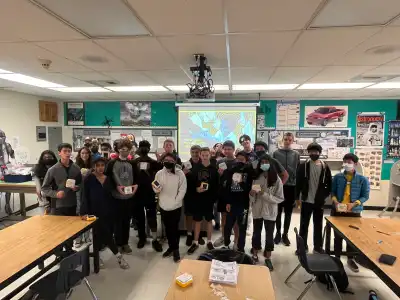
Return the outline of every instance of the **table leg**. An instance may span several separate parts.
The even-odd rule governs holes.
[[[326,222],[326,235],[325,246],[325,250],[326,254],[332,255],[331,254],[331,227],[329,223],[330,222]]]
[[[95,273],[99,273],[100,267],[100,260],[99,247],[96,246],[98,241],[94,240],[98,238],[93,234],[93,253],[94,267],[94,271]]]
[[[20,201],[20,207],[21,215],[25,217],[26,215],[26,208],[25,195],[24,193],[20,193],[19,195]]]

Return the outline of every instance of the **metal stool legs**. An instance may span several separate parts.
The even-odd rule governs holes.
[[[339,298],[339,300],[342,300],[342,298],[338,289],[335,281],[332,275],[328,275],[335,290]]]
[[[85,277],[83,280],[89,291],[91,295],[93,300],[98,300],[98,299],[93,290],[89,282]]]
[[[316,276],[314,276],[307,285],[303,291],[299,296],[297,299],[298,300],[304,299],[303,298],[307,293],[312,286],[315,282],[316,280]]]
[[[382,217],[391,206],[393,203],[394,205],[394,206],[393,210],[391,214],[391,217],[392,219],[397,211],[398,205],[399,207],[400,198],[398,195],[397,197],[393,197],[393,200],[388,203],[388,205],[384,208],[382,212],[378,214],[378,217]]]
[[[289,276],[287,278],[285,281],[285,284],[287,284],[290,279],[298,270],[301,266],[301,264],[299,263]]]

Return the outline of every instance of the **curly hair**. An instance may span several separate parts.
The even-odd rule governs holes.
[[[118,142],[117,146],[117,150],[119,150],[125,147],[128,148],[129,152],[131,150],[133,146],[132,142],[128,139],[122,139]]]

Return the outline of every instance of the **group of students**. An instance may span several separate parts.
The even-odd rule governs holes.
[[[57,215],[95,215],[99,219],[93,230],[95,247],[108,246],[116,256],[122,269],[129,267],[121,255],[132,253],[129,243],[130,222],[132,218],[136,219],[138,230],[138,249],[146,245],[146,219],[152,235],[152,246],[156,252],[162,252],[163,248],[157,237],[157,210],[159,210],[168,242],[168,249],[163,253],[163,257],[172,257],[175,262],[180,261],[179,244],[180,238],[179,225],[183,206],[186,222],[188,254],[192,254],[204,243],[209,250],[222,246],[229,247],[231,243],[231,235],[234,231],[233,249],[244,252],[248,227],[251,222],[253,227],[251,255],[258,262],[258,252],[262,250],[261,233],[264,226],[265,232],[264,258],[266,266],[273,271],[271,256],[275,244],[291,245],[288,236],[293,209],[296,205],[301,208],[300,233],[307,245],[308,227],[312,215],[314,227],[314,251],[322,254],[322,229],[324,205],[330,196],[333,200],[332,215],[359,217],[364,203],[369,197],[369,181],[354,170],[359,160],[352,152],[343,157],[344,172],[332,177],[329,166],[320,158],[322,147],[316,143],[311,143],[307,149],[310,158],[301,164],[299,154],[291,148],[295,137],[290,133],[285,133],[281,148],[269,156],[265,142],[257,141],[252,146],[250,137],[244,134],[239,140],[243,150],[236,150],[234,142],[226,141],[211,148],[195,145],[191,147],[189,161],[182,163],[175,150],[174,142],[168,139],[164,143],[164,153],[155,160],[149,157],[151,145],[148,141],[140,141],[134,156],[128,159],[133,146],[129,139],[121,139],[113,146],[117,157],[110,160],[100,157],[92,160],[89,148],[85,147],[80,150],[75,164],[70,159],[72,148],[70,144],[61,144],[58,148],[60,159],[57,163],[54,153],[48,150],[43,153],[34,171],[38,183],[40,196],[47,197],[51,205],[51,213]],[[335,256],[341,256],[342,238],[335,236]],[[222,233],[218,239],[212,242],[213,220]],[[354,272],[359,269],[351,256],[347,262]],[[207,231],[207,244],[201,236],[202,226],[205,222]],[[281,221],[283,211],[285,215],[283,226]],[[337,208],[342,203],[340,213]]]

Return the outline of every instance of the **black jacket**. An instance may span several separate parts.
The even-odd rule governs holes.
[[[227,174],[226,173],[227,179],[226,183],[227,195],[226,199],[227,204],[230,204],[236,208],[243,209],[249,209],[249,194],[251,190],[252,186],[253,179],[255,175],[254,169],[251,164],[239,165],[241,164],[236,164],[230,170],[226,170]],[[236,172],[241,175],[242,181],[238,183],[233,182],[233,177]]]
[[[217,201],[218,190],[219,184],[219,175],[218,171],[216,167],[210,164],[210,165],[206,167],[202,163],[196,164],[188,174],[187,178],[188,190],[191,196],[193,197],[194,201],[215,202]],[[196,190],[203,182],[208,184],[208,190],[202,193],[198,193]]]
[[[319,183],[315,198],[315,204],[322,207],[325,203],[325,199],[331,194],[332,178],[331,171],[328,165],[321,160],[322,165],[322,169],[321,174],[319,179]],[[308,160],[300,164],[297,170],[296,183],[296,199],[300,199],[299,198],[301,192],[301,200],[306,201],[308,197],[309,186],[310,168],[310,160]]]
[[[144,196],[148,195],[153,197],[154,192],[152,187],[152,183],[154,179],[157,172],[163,168],[162,164],[153,159],[146,155],[147,156],[141,156],[135,159],[133,162],[136,166],[137,170],[136,171],[138,175],[136,183],[139,185],[137,194]],[[141,163],[146,163],[141,167]],[[144,167],[148,167],[145,170]]]
[[[113,199],[111,193],[111,189],[112,189],[110,177],[107,177],[103,185],[99,182],[95,175],[92,173],[85,177],[84,184],[84,195],[83,200],[81,204],[80,210],[80,214],[83,215],[89,214],[90,215],[94,215],[101,218],[104,217],[108,217],[112,215],[112,203]]]

